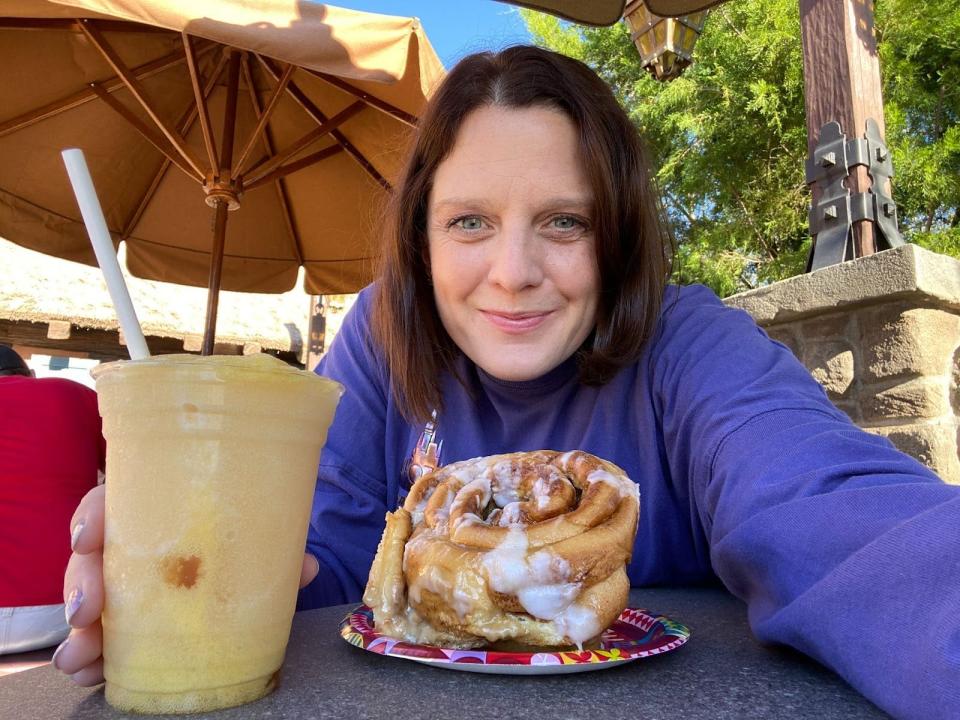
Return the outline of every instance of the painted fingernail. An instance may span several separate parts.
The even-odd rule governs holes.
[[[53,667],[59,670],[58,661],[58,657],[62,650],[67,646],[69,642],[69,638],[61,643],[57,648],[54,653],[51,659],[51,663]]]
[[[82,604],[84,599],[83,593],[80,588],[75,588],[69,595],[65,604],[65,618],[67,623],[69,624],[74,614],[78,611]]]
[[[74,527],[71,534],[71,549],[75,551],[76,546],[84,528],[85,522],[81,519]]]

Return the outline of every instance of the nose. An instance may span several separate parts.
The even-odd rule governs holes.
[[[535,232],[529,226],[519,223],[504,223],[494,242],[489,245],[490,249],[488,281],[501,287],[508,292],[515,293],[530,287],[537,287],[544,280],[543,249]]]

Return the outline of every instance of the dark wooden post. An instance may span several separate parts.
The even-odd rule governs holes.
[[[818,141],[821,127],[831,121],[837,121],[848,138],[863,137],[867,118],[877,121],[882,137],[885,132],[880,76],[874,27],[873,0],[800,0],[808,142],[808,150],[811,156]],[[876,250],[874,227],[870,220],[861,220],[853,224],[854,246],[857,256],[873,254]],[[851,194],[868,191],[872,184],[866,167],[859,166],[849,175],[848,186]],[[818,199],[818,189],[814,185],[814,205]],[[887,195],[890,188],[877,188]]]

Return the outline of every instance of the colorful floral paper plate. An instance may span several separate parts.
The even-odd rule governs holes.
[[[574,673],[614,667],[640,658],[666,653],[688,642],[690,632],[684,625],[645,610],[626,608],[611,626],[602,633],[599,648],[593,650],[550,652],[515,652],[442,648],[411,643],[382,635],[375,631],[371,608],[361,604],[342,621],[340,628],[341,636],[349,643],[370,652],[411,660],[447,669],[484,673],[528,675]]]

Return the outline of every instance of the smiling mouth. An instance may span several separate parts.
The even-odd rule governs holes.
[[[482,314],[489,322],[502,331],[514,334],[527,332],[538,327],[551,315],[551,311],[526,312],[522,313],[507,313],[490,310],[481,310]]]

